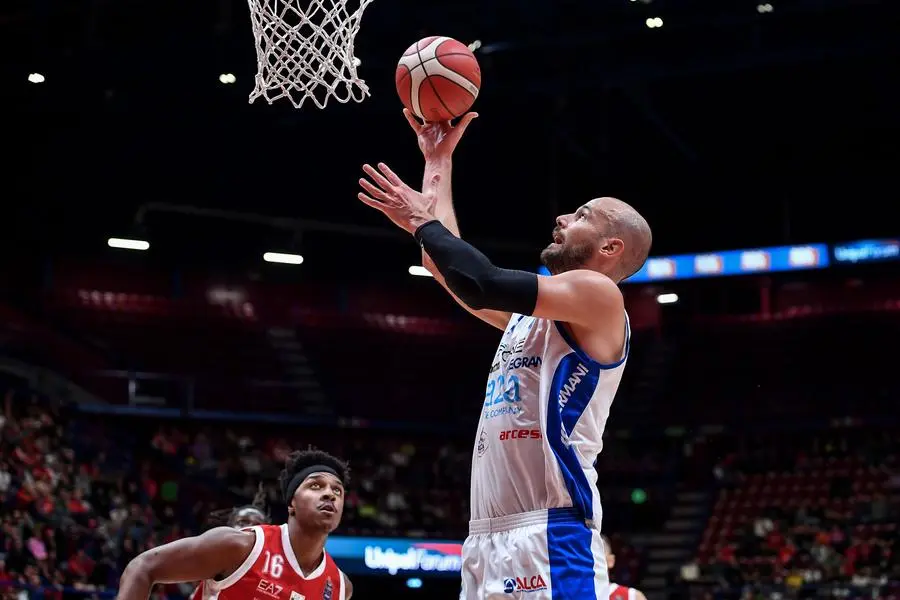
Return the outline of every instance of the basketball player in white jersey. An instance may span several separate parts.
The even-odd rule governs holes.
[[[473,454],[470,534],[464,545],[461,600],[477,600],[526,597],[532,600],[608,600],[609,581],[600,529],[602,515],[593,464],[602,447],[602,433],[628,356],[630,331],[618,282],[638,271],[648,256],[651,240],[649,225],[631,206],[613,198],[597,198],[556,219],[551,243],[540,255],[551,276],[500,268],[459,236],[451,196],[451,154],[474,114],[465,115],[455,129],[448,123],[420,124],[407,112],[426,162],[422,194],[409,187],[384,164],[362,167],[371,180],[360,179],[360,200],[379,210],[414,237],[424,250],[424,263],[458,303],[474,315],[504,332],[488,374],[487,387]]]

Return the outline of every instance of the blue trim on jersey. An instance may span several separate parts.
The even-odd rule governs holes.
[[[614,363],[604,364],[594,360],[583,350],[565,328],[563,323],[559,321],[554,321],[557,330],[563,339],[582,360],[588,362],[598,365],[600,369],[609,370],[619,367],[627,360],[630,352],[630,340],[631,334],[629,318],[626,311],[625,316],[625,350],[622,358]]]
[[[551,383],[547,409],[546,438],[559,466],[574,507],[587,519],[593,519],[593,492],[575,450],[564,443],[563,432],[568,437],[593,395],[598,383],[600,365],[583,360],[574,352],[563,357],[556,369]],[[564,407],[560,407],[560,398],[563,391],[567,400]]]
[[[602,366],[597,363],[586,363],[573,354],[563,358],[564,362],[570,356],[576,359],[578,363],[571,372],[570,377],[562,381],[562,386],[556,395],[561,417],[561,423],[567,435],[571,435],[575,426],[586,409],[599,382],[599,377]],[[564,406],[559,406],[562,400],[561,395],[568,399]]]
[[[550,572],[551,599],[564,600],[597,600],[595,585],[595,561],[592,550],[592,530],[587,527],[582,518],[572,515],[572,509],[548,509],[547,538]]]

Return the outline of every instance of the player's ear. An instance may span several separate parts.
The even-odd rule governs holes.
[[[598,251],[599,252],[608,257],[613,257],[621,254],[624,250],[624,243],[621,239],[615,238],[608,238],[603,241]]]

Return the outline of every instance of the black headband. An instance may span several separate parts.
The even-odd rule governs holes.
[[[303,481],[311,475],[317,473],[328,473],[341,480],[340,476],[335,469],[324,465],[314,465],[304,469],[293,476],[286,486],[282,489],[284,497],[284,501],[289,504],[298,487],[302,484]]]

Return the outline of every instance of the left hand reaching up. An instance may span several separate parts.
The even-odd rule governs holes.
[[[380,211],[399,227],[412,234],[422,225],[435,219],[434,210],[437,200],[437,184],[440,176],[434,176],[422,193],[413,189],[404,182],[384,163],[378,163],[378,170],[367,164],[363,166],[363,170],[372,181],[360,177],[359,184],[368,193],[360,192],[357,197],[364,203]]]

